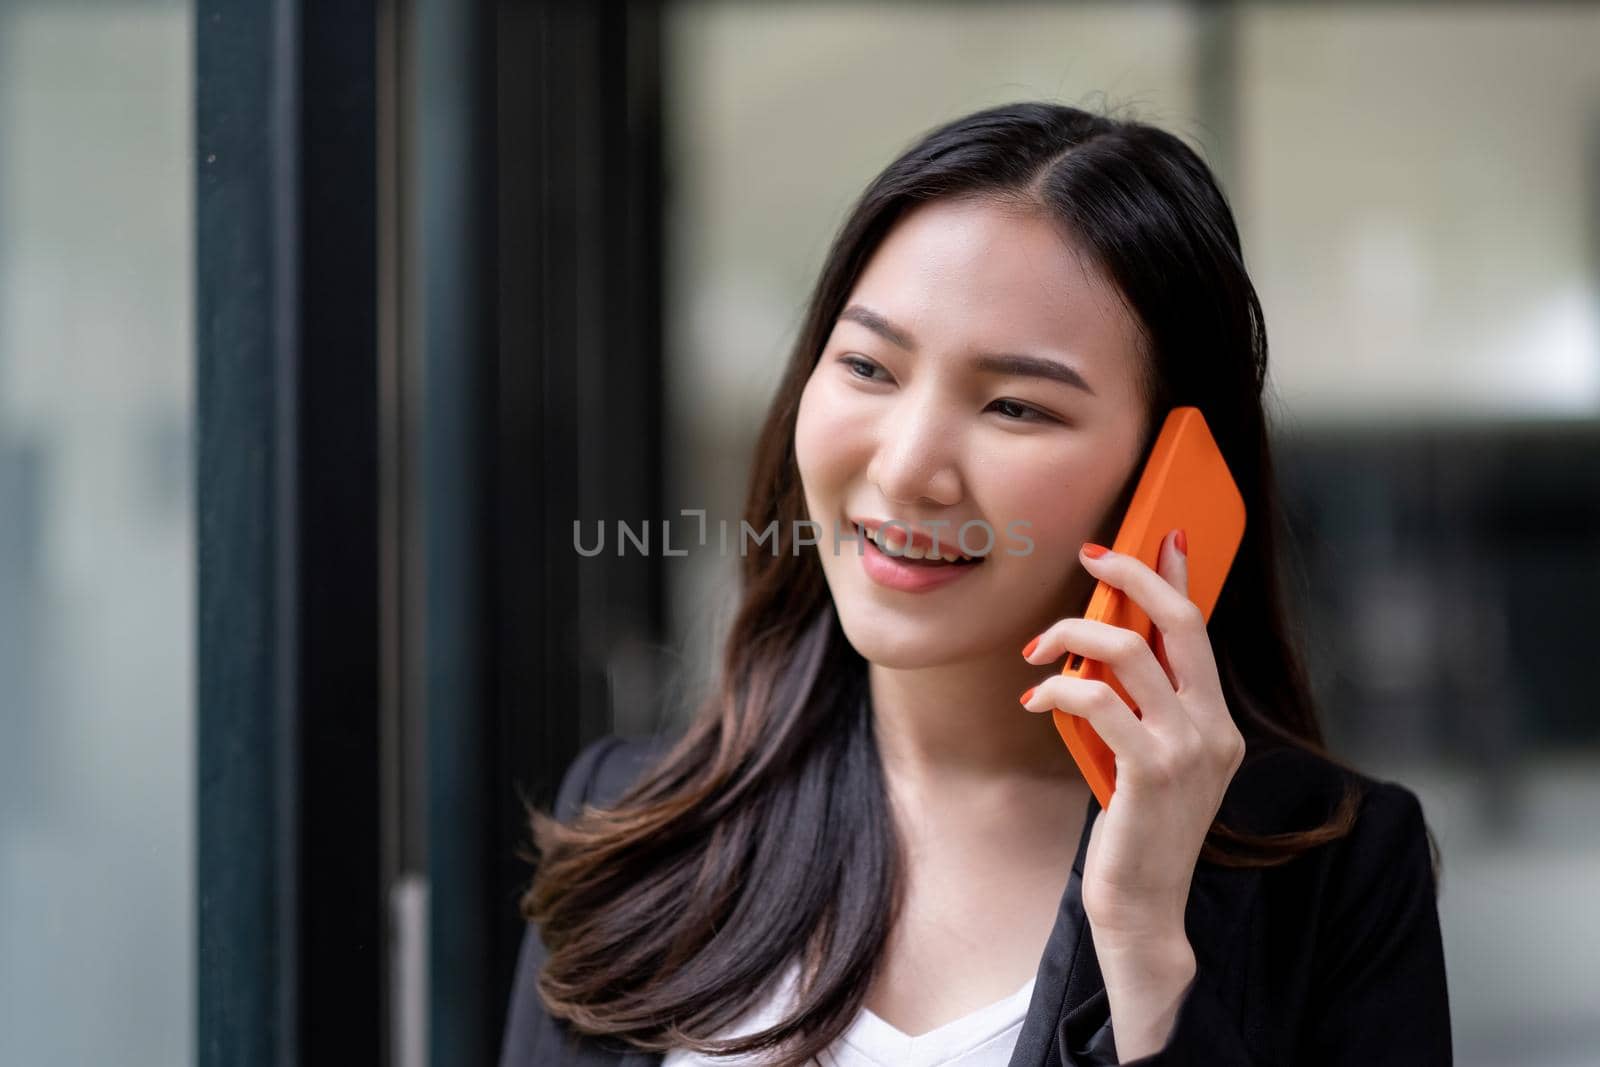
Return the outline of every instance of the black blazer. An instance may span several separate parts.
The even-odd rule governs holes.
[[[1150,1067],[1180,1065],[1446,1065],[1452,1063],[1452,1042],[1432,855],[1418,798],[1402,786],[1357,775],[1367,792],[1351,835],[1274,868],[1227,868],[1200,861],[1195,871],[1184,921],[1198,964],[1166,1046],[1129,1063]],[[1080,899],[1081,876],[1089,833],[1100,807],[1091,794],[1073,868],[1040,963],[1033,992],[1010,1067],[1082,1067],[1117,1063],[1106,993]],[[1220,815],[1232,828],[1276,833],[1318,825],[1333,809],[1346,771],[1298,749],[1282,748],[1249,757],[1227,788]],[[500,1067],[656,1067],[663,1057],[624,1046],[614,1038],[579,1035],[544,1010],[534,983],[547,953],[531,924],[520,952]],[[611,804],[664,747],[665,741],[632,741],[612,736],[583,748],[561,783],[554,813],[565,822],[577,814],[580,803]]]

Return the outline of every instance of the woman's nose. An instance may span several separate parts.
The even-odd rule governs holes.
[[[867,472],[869,480],[877,486],[885,500],[901,503],[920,503],[928,501],[947,506],[957,503],[960,497],[960,479],[955,460],[957,433],[930,405],[905,402],[882,426],[876,450]]]

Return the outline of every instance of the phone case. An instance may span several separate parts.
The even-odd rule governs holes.
[[[1186,530],[1188,550],[1188,595],[1208,621],[1246,528],[1244,501],[1198,407],[1181,405],[1168,412],[1111,550],[1136,557],[1155,570],[1162,541],[1174,527]],[[1057,728],[1103,809],[1108,806],[1115,789],[1115,756],[1086,719],[1057,709],[1051,711]],[[1136,631],[1150,643],[1154,628],[1147,614],[1123,592],[1100,581],[1083,616]],[[1138,716],[1138,709],[1111,669],[1099,661],[1072,654],[1062,674],[1104,680]]]

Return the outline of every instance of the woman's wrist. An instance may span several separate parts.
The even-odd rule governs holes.
[[[1197,973],[1197,961],[1187,937],[1180,931],[1162,936],[1120,937],[1111,933],[1103,935],[1092,930],[1096,954],[1105,984],[1118,1058],[1125,1061],[1149,1055],[1166,1046],[1185,996]]]
[[[1094,929],[1091,925],[1097,959],[1109,990],[1114,982],[1122,988],[1136,988],[1147,985],[1184,985],[1196,973],[1197,963],[1192,946],[1183,932],[1179,931],[1158,937],[1150,936],[1126,937]]]

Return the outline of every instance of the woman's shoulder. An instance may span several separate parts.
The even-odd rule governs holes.
[[[565,1020],[558,1020],[547,1012],[537,990],[538,977],[549,956],[538,923],[526,923],[514,977],[500,1057],[501,1067],[522,1067],[535,1064],[587,1062],[621,1063],[625,1060],[614,1052],[603,1051],[603,1042],[578,1036]],[[570,823],[586,804],[605,807],[613,803],[670,744],[673,738],[659,737],[636,739],[610,733],[584,744],[563,772],[553,812],[558,821]]]
[[[1346,832],[1303,855],[1305,859],[1322,863],[1354,892],[1406,873],[1417,887],[1434,890],[1438,872],[1437,847],[1429,830],[1420,797],[1407,785],[1373,776],[1306,748],[1285,744],[1250,755],[1235,774],[1219,816],[1231,828],[1257,834],[1280,834],[1313,832],[1333,822],[1342,805],[1354,801],[1353,817]]]
[[[1285,833],[1312,829],[1324,823],[1352,792],[1359,796],[1358,816],[1376,826],[1420,820],[1421,805],[1416,793],[1401,783],[1378,778],[1332,758],[1286,742],[1249,752],[1230,784],[1224,803],[1240,824],[1239,828],[1258,833]]]
[[[607,734],[585,744],[569,764],[558,788],[554,812],[557,819],[566,822],[576,817],[584,804],[603,807],[613,804],[676,741],[675,737],[663,734],[640,738],[632,738],[617,734]]]

